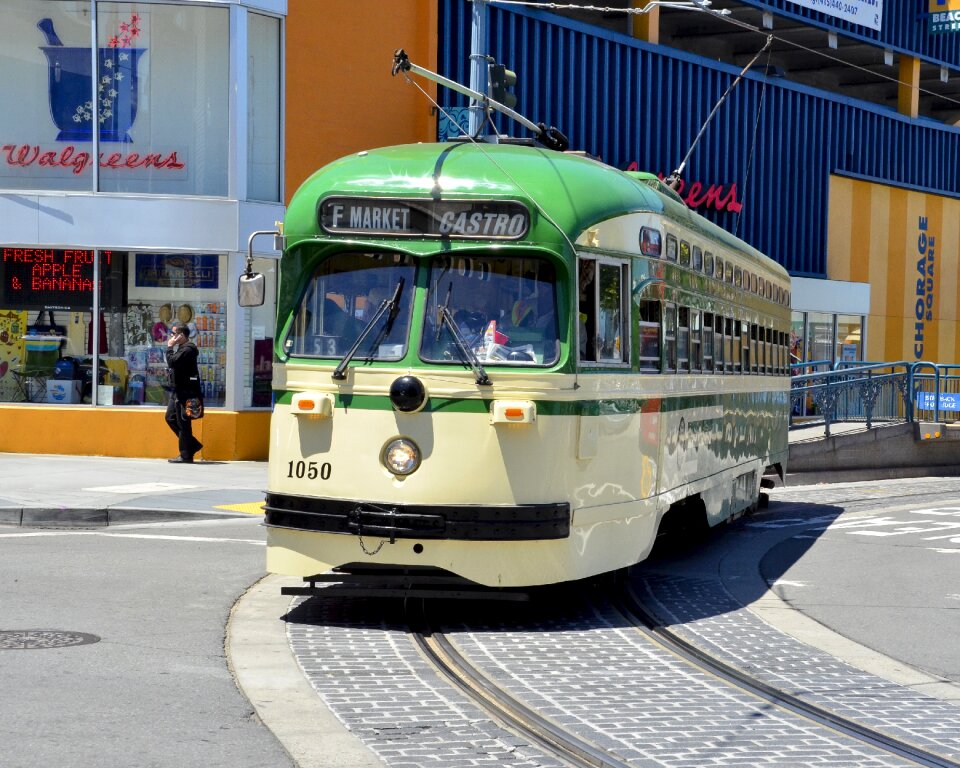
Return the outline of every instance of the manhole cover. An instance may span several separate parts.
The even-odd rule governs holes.
[[[56,630],[0,630],[0,650],[57,648],[89,644],[99,642],[101,638],[99,636],[87,633]]]

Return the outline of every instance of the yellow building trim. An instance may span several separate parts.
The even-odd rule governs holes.
[[[829,279],[840,280],[850,280],[852,256],[862,245],[862,240],[858,241],[855,232],[859,229],[857,221],[858,212],[852,200],[856,187],[846,179],[831,179],[828,195],[828,255],[827,274]],[[851,221],[851,227],[845,226],[845,221]]]
[[[643,15],[632,15],[632,37],[654,44],[659,44],[660,14],[660,7],[655,7]],[[630,8],[641,9],[649,5],[650,0],[631,0]]]
[[[899,58],[898,111],[902,114],[914,119],[918,117],[919,111],[920,65],[920,59],[901,54]]]
[[[0,452],[156,458],[168,458],[177,455],[177,440],[165,422],[163,409],[145,408],[70,406],[0,404]],[[205,446],[197,459],[220,461],[237,460],[267,460],[270,412],[237,412],[208,410],[201,421],[195,424],[194,433]]]
[[[906,266],[907,228],[904,213],[908,209],[909,193],[902,189],[890,188],[889,213],[896,212],[900,215],[887,215],[887,238],[889,249],[886,255],[887,270],[886,305],[888,312],[895,312],[905,319],[909,317],[907,313],[908,302],[911,309],[913,305],[906,293],[905,287],[906,283],[905,270]],[[904,323],[890,323],[887,330],[884,360],[898,360],[904,356],[904,340],[905,332]]]
[[[958,329],[960,290],[960,200],[871,182],[832,176],[830,180],[830,200],[827,266],[828,278],[870,283],[871,303],[868,319],[866,358],[870,360],[924,360],[939,363],[952,363],[960,359],[960,333]],[[921,288],[917,283],[921,276],[918,265],[925,255],[920,249],[924,236],[932,239],[933,258],[920,264],[927,271]],[[922,320],[917,320],[918,300],[923,306]]]

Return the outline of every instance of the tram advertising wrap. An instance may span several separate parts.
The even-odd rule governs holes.
[[[789,395],[790,280],[783,267],[695,213],[655,175],[621,171],[585,157],[524,143],[461,143],[388,147],[345,157],[313,174],[292,198],[285,221],[273,373],[274,400],[266,513],[269,571],[308,577],[335,567],[396,567],[456,576],[490,587],[528,586],[578,579],[625,567],[646,558],[658,533],[717,524],[758,506],[764,474],[785,472]]]

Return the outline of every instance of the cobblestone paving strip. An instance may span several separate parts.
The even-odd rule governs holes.
[[[469,768],[473,766],[509,766],[513,768],[560,768],[560,763],[492,721],[477,707],[459,695],[417,651],[394,604],[376,600],[298,599],[286,620],[292,648],[307,679],[334,714],[391,768]]]
[[[717,582],[664,575],[651,575],[644,579],[645,585],[659,607],[657,612],[680,636],[721,659],[771,685],[868,727],[956,760],[960,758],[960,711],[954,706],[849,666],[778,631],[732,600]]]
[[[653,612],[681,637],[765,682],[854,721],[955,760],[960,760],[960,710],[952,704],[859,670],[776,629],[738,602],[723,586],[719,566],[711,577],[683,573],[684,563],[665,561],[641,565],[636,581],[654,602]],[[796,533],[826,530],[842,510],[845,517],[884,514],[901,499],[912,507],[924,505],[929,499],[942,504],[943,492],[960,488],[956,479],[940,479],[936,496],[929,496],[922,483],[905,485],[900,496],[891,496],[889,487],[883,491],[884,506],[879,510],[876,484],[848,484],[841,487],[793,489],[778,489],[776,513],[746,519],[732,535],[745,539],[778,529],[782,531],[781,541]],[[734,550],[723,557],[737,557]]]
[[[537,618],[529,616],[512,621],[493,622],[481,628],[471,625],[448,631],[448,637],[492,679],[530,707],[633,764],[685,768],[709,766],[857,766],[900,766],[908,763],[877,752],[749,696],[693,668],[647,640],[614,611],[583,606],[577,611],[555,608]]]

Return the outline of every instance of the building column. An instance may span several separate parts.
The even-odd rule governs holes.
[[[911,118],[917,118],[919,111],[920,59],[901,54],[899,58],[898,112]]]
[[[634,14],[631,15],[632,25],[632,36],[649,43],[659,44],[659,23],[660,7],[656,6],[646,13],[638,15]],[[647,6],[650,0],[630,0],[630,8],[639,9]]]

